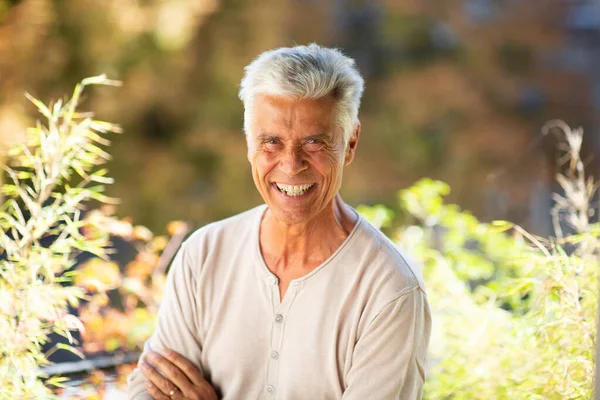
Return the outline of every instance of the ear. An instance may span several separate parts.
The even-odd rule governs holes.
[[[344,164],[346,166],[350,164],[354,158],[355,153],[358,142],[361,129],[361,125],[359,120],[356,125],[356,126],[350,138],[346,147],[345,161]]]

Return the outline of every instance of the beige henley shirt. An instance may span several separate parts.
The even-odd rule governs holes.
[[[281,400],[320,399],[364,400],[369,399],[420,399],[422,394],[431,324],[430,312],[422,281],[395,245],[361,216],[346,240],[328,260],[305,276],[291,281],[284,298],[280,301],[278,281],[265,264],[259,248],[259,225],[267,206],[263,205],[238,215],[203,227],[190,236],[182,246],[171,267],[154,334],[146,343],[143,359],[148,348],[159,351],[166,346],[183,355],[197,366],[223,399],[277,399]],[[129,399],[150,399],[143,376],[137,368],[129,377]]]

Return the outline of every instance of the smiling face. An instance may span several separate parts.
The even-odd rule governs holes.
[[[257,95],[253,103],[253,118],[247,133],[248,157],[252,167],[253,179],[264,200],[275,217],[288,224],[296,224],[307,223],[317,216],[329,213],[333,214],[333,201],[341,186],[343,167],[352,161],[360,129],[358,125],[346,146],[342,131],[335,123],[335,100],[331,96],[318,99],[294,99],[262,95]]]

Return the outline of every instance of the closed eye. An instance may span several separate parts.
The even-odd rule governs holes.
[[[304,143],[304,147],[309,151],[317,151],[321,149],[325,146],[325,142],[323,140],[319,139],[307,139]]]
[[[278,150],[282,145],[282,144],[279,138],[270,136],[268,137],[264,137],[260,139],[261,147],[266,151],[270,152]]]

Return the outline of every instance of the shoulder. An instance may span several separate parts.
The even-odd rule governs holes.
[[[373,226],[364,218],[359,217],[359,224],[355,233],[356,237],[351,250],[352,258],[361,260],[358,266],[362,279],[370,288],[369,292],[385,303],[417,289],[425,291],[421,268],[394,243],[378,229]]]
[[[425,295],[425,288],[420,270],[415,263],[386,236],[362,217],[359,217],[358,224],[355,228],[341,267],[343,281],[352,287],[356,304],[361,311],[361,320],[365,323],[371,321],[383,310],[392,304],[402,303],[405,298],[417,295]]]
[[[359,217],[343,259],[339,266],[339,281],[349,286],[353,304],[359,314],[357,332],[359,336],[365,333],[367,328],[376,320],[383,321],[391,315],[402,314],[402,318],[407,318],[414,314],[406,310],[412,303],[414,307],[421,308],[420,312],[427,313],[427,298],[420,270],[416,264],[391,240],[362,217]]]
[[[251,234],[258,229],[258,224],[264,210],[265,206],[261,205],[231,217],[208,224],[194,231],[185,241],[186,247],[195,247],[208,240],[213,240],[226,239],[234,236],[239,238],[241,236]]]
[[[252,243],[251,238],[258,233],[258,227],[263,213],[266,206],[262,205],[228,218],[208,224],[194,231],[184,242],[182,246],[183,257],[192,265],[200,265],[213,253],[219,253],[225,250],[229,251],[234,247],[239,247]]]

